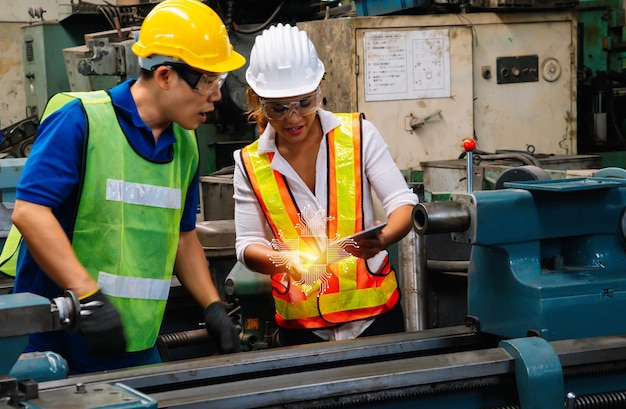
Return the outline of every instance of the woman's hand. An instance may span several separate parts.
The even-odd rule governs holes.
[[[387,247],[386,244],[384,229],[377,233],[375,237],[371,238],[353,240],[344,247],[345,250],[354,256],[359,258],[368,259],[374,256]]]

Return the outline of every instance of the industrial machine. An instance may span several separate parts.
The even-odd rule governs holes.
[[[249,348],[241,354],[199,358],[108,372],[72,376],[28,383],[30,396],[16,405],[15,393],[4,396],[7,407],[50,408],[82,407],[85,397],[104,391],[123,400],[105,404],[94,397],[90,408],[127,407],[200,408],[421,407],[553,409],[623,407],[626,403],[626,322],[612,318],[625,307],[624,284],[626,229],[626,180],[611,170],[597,171],[598,177],[505,182],[505,189],[451,194],[449,201],[418,204],[413,213],[414,228],[419,235],[451,233],[453,241],[471,245],[467,325],[438,328],[346,341],[329,342],[285,348]],[[0,295],[0,305],[9,306],[2,322],[31,322],[23,318],[25,313],[49,323],[29,330],[38,331],[60,328],[48,322],[52,310],[54,324],[62,311],[78,311],[75,300],[70,297],[51,301],[20,294],[37,307],[37,311],[23,308],[25,301]],[[3,327],[2,339],[8,341],[24,332],[21,325]],[[5,377],[14,378],[8,370],[15,360],[15,353],[3,359]],[[13,378],[11,385],[23,383]],[[245,288],[238,293],[248,295]]]
[[[414,211],[414,231],[404,244],[400,271],[409,318],[425,322],[401,334],[281,348],[274,341],[273,302],[267,277],[251,272],[234,260],[234,229],[227,175],[233,149],[255,138],[254,129],[243,122],[245,67],[229,76],[222,102],[208,123],[199,128],[202,174],[202,218],[197,230],[222,298],[228,302],[232,318],[240,324],[243,353],[216,357],[205,347],[207,332],[198,326],[200,310],[174,279],[159,344],[164,364],[91,374],[68,375],[61,356],[21,354],[27,333],[68,329],[80,308],[70,296],[50,301],[30,294],[0,295],[0,341],[4,347],[0,362],[0,407],[41,409],[74,408],[380,408],[399,407],[485,409],[574,409],[626,407],[626,323],[611,318],[625,306],[623,273],[626,238],[626,179],[602,177],[505,182],[502,190],[448,193],[445,200],[419,204]],[[479,13],[447,14],[453,6],[469,12],[468,3],[355,1],[358,18],[329,19],[346,9],[337,2],[320,2],[315,9],[307,1],[215,1],[207,1],[223,15],[236,50],[248,56],[255,34],[274,21],[296,22],[311,34],[327,67],[324,107],[337,111],[360,110],[381,127],[402,168],[412,170],[428,160],[456,156],[459,138],[476,134],[481,147],[500,155],[503,139],[516,141],[505,147],[521,150],[507,153],[531,161],[567,160],[577,148],[576,90],[581,56],[576,50],[583,40],[572,0],[543,6],[569,9],[528,14],[512,7],[540,8],[539,2],[484,1]],[[93,8],[79,1],[61,27],[67,31],[83,16],[101,13],[119,25],[62,46],[66,72],[70,91],[105,88],[137,73],[128,49],[139,18],[151,5]],[[447,270],[465,295],[463,308],[447,307],[449,319],[424,320],[427,295],[410,280],[436,267]],[[394,96],[400,83],[375,85],[376,74],[386,74],[385,57],[424,56],[430,52],[430,71],[443,75],[435,91],[420,77],[406,96]],[[467,260],[435,262],[415,253],[423,238],[446,237],[445,252],[458,244]],[[36,72],[28,84],[34,113],[42,110],[45,72]],[[35,37],[58,26],[42,23],[24,31]],[[384,14],[412,10],[414,14],[371,19],[379,6]],[[535,160],[528,148],[564,154]],[[606,24],[615,32],[622,26],[618,14]],[[50,64],[34,59],[26,73]],[[383,59],[373,51],[382,44],[386,47]],[[594,156],[577,158],[598,167]],[[512,89],[521,92],[521,99],[509,98]],[[453,274],[458,263],[467,274]],[[599,61],[585,54],[585,63]],[[497,14],[495,7],[514,12]],[[601,8],[589,7],[595,17]],[[450,290],[450,279],[440,285]],[[513,75],[520,66],[525,75]],[[548,95],[537,104],[536,95]],[[43,34],[43,41],[58,38]]]
[[[43,297],[27,293],[1,295],[0,301],[0,317],[3,324],[0,330],[0,341],[3,353],[0,362],[0,406],[34,408],[46,407],[51,408],[65,408],[110,407],[114,405],[119,408],[156,408],[156,401],[123,385],[113,385],[107,384],[92,386],[79,386],[71,393],[57,393],[52,400],[44,400],[45,407],[33,402],[39,402],[37,381],[60,379],[67,377],[67,367],[62,357],[52,352],[21,354],[28,343],[28,334],[33,333],[75,328],[82,314],[90,308],[90,304],[82,305],[74,294],[69,292],[64,296],[49,300]]]
[[[613,0],[582,0],[577,8],[578,29],[580,38],[580,51],[578,55],[578,93],[579,153],[596,153],[602,156],[605,166],[622,166],[624,156],[626,127],[624,121],[624,112],[626,89],[626,80],[623,75],[625,46],[624,37],[625,14],[622,2]]]
[[[309,33],[327,70],[321,88],[324,98],[323,107],[335,112],[361,112],[378,127],[400,169],[425,169],[425,163],[435,160],[455,159],[462,150],[458,142],[467,137],[475,137],[481,150],[491,152],[506,149],[524,152],[530,149],[537,153],[568,155],[576,154],[576,79],[577,21],[571,10],[552,10],[541,13],[517,10],[506,12],[439,13],[405,14],[299,22],[298,26]],[[426,188],[432,191],[444,190],[425,176]]]
[[[611,319],[612,313],[625,306],[623,273],[626,269],[623,258],[626,235],[626,181],[615,178],[574,178],[570,179],[509,182],[503,183],[508,189],[469,193],[453,193],[448,202],[423,203],[416,206],[414,213],[415,227],[420,234],[451,232],[453,241],[472,245],[468,275],[468,324],[479,330],[502,337],[511,338],[533,335],[552,340],[626,333],[626,321]]]

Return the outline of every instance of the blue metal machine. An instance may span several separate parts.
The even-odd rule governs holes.
[[[414,223],[418,233],[427,234],[436,231],[452,231],[452,239],[457,242],[472,244],[468,274],[468,323],[478,330],[505,338],[514,338],[536,335],[548,340],[558,340],[620,334],[626,333],[626,320],[613,319],[615,312],[626,308],[626,180],[610,178],[580,178],[576,179],[506,182],[503,190],[451,194],[450,202],[426,203],[416,206],[414,213]]]
[[[45,332],[74,327],[80,316],[80,304],[76,298],[70,294],[51,301],[44,297],[28,293],[0,295],[0,351],[0,407],[8,407],[37,409],[102,408],[117,409],[156,408],[156,401],[124,385],[116,384],[78,385],[70,391],[66,390],[45,394],[39,394],[38,382],[52,381],[67,378],[68,374],[66,362],[60,355],[50,352],[22,354],[28,342],[28,335],[32,333]]]
[[[125,408],[154,407],[181,408],[322,408],[333,407],[370,408],[555,409],[592,409],[626,407],[626,323],[611,318],[624,307],[626,179],[589,178],[524,182],[508,182],[510,189],[450,195],[451,201],[420,204],[414,208],[414,225],[419,234],[451,232],[454,240],[472,245],[469,272],[469,326],[439,328],[345,341],[328,342],[285,348],[270,348],[229,355],[188,360],[39,382],[35,396],[17,401],[14,397],[7,406],[37,409],[75,408]],[[53,314],[76,315],[76,301],[53,300]],[[32,302],[45,322],[51,316],[48,301],[35,298]],[[9,342],[14,329],[0,335]],[[16,301],[0,295],[0,300]],[[117,400],[105,403],[105,397]]]

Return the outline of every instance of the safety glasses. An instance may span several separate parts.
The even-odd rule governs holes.
[[[199,72],[186,65],[182,64],[167,63],[163,65],[173,70],[197,93],[207,96],[215,93],[222,86],[226,79],[228,73],[216,74],[207,74]]]
[[[320,90],[318,87],[315,92],[296,101],[285,102],[284,100],[271,100],[260,98],[261,109],[264,116],[270,120],[279,120],[290,117],[294,113],[300,116],[305,116],[310,115],[316,112],[320,102]]]

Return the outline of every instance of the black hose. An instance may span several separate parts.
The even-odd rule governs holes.
[[[511,153],[501,153],[499,154],[476,155],[475,158],[476,162],[479,163],[484,160],[502,160],[509,159],[516,160],[523,163],[527,165],[532,165],[536,166],[541,167],[540,162],[532,155],[528,154],[524,154],[518,153],[519,154]]]
[[[158,340],[165,346],[170,349],[178,347],[198,344],[209,341],[209,335],[206,329],[202,329],[198,329],[166,334],[159,335]]]
[[[283,0],[277,7],[269,18],[263,23],[259,26],[255,27],[251,29],[236,29],[236,32],[243,34],[254,34],[266,28],[271,23],[282,8],[285,2],[285,0]]]

